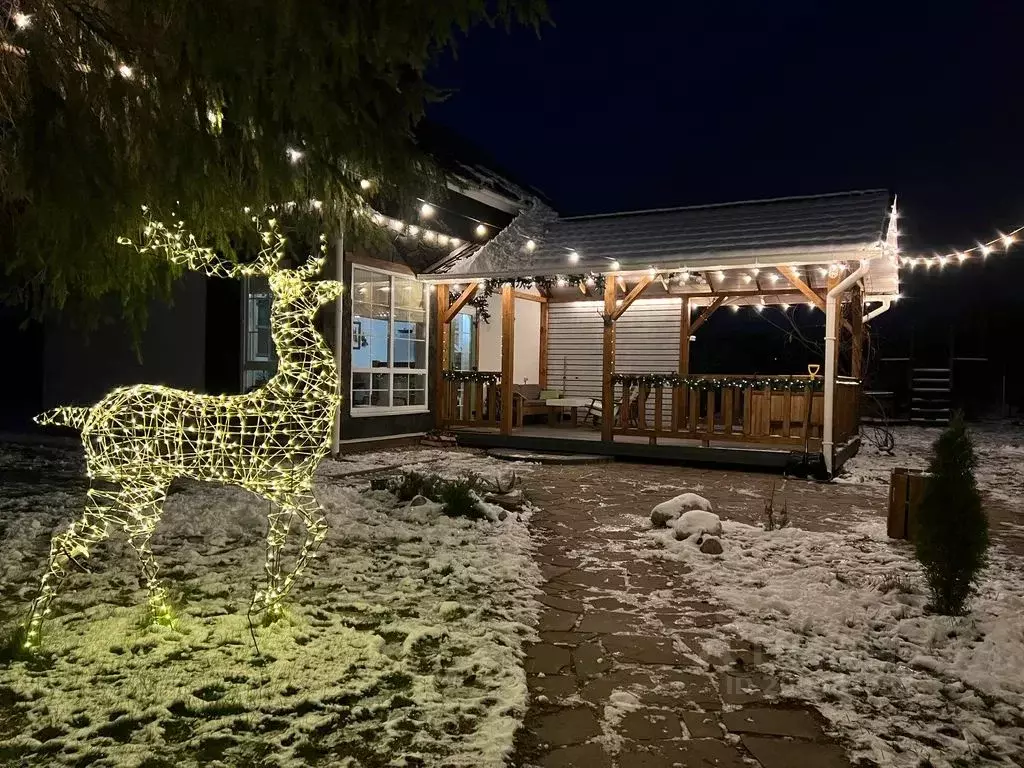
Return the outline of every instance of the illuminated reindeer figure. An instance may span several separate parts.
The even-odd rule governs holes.
[[[317,309],[340,296],[342,285],[335,281],[313,281],[323,265],[327,238],[320,236],[320,255],[295,270],[280,267],[285,241],[272,218],[262,236],[262,250],[252,264],[234,264],[221,260],[212,249],[200,247],[179,221],[172,229],[149,219],[139,253],[155,255],[212,277],[267,276],[273,295],[271,329],[279,360],[277,373],[261,388],[240,396],[205,395],[153,385],[139,385],[115,389],[93,407],[60,407],[37,416],[37,423],[69,426],[81,430],[90,484],[85,514],[52,540],[48,566],[26,624],[25,647],[37,646],[43,619],[74,557],[89,556],[89,549],[106,537],[111,523],[122,526],[139,557],[149,592],[149,605],[156,621],[170,622],[166,591],[160,583],[150,541],[159,520],[169,484],[178,476],[238,485],[272,502],[267,534],[266,587],[255,592],[249,612],[268,610],[273,614],[327,534],[325,517],[311,490],[315,468],[329,451],[331,427],[340,402],[338,373],[334,357],[313,324]],[[292,519],[298,514],[307,534],[290,572],[281,577],[280,553]],[[134,245],[129,239],[119,238],[121,244]]]

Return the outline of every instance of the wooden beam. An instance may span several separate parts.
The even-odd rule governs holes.
[[[532,301],[540,303],[545,303],[549,300],[544,296],[527,293],[525,292],[515,291],[513,296],[517,299],[520,299]]]
[[[852,339],[851,362],[851,376],[859,380],[862,376],[864,331],[863,317],[864,313],[864,296],[862,288],[858,285],[853,288],[851,307],[851,331]]]
[[[703,309],[701,313],[691,325],[690,330],[691,335],[696,332],[725,301],[727,297],[724,295],[719,295],[713,302]]]
[[[684,377],[689,375],[691,326],[690,321],[690,298],[684,297],[681,303],[680,329],[679,364],[678,371],[679,375]]]
[[[612,433],[615,409],[614,396],[614,388],[612,382],[612,377],[615,371],[615,339],[616,281],[612,279],[606,279],[604,289],[604,314],[602,369],[602,441],[611,442],[613,438]]]
[[[825,302],[823,298],[798,276],[793,268],[784,265],[777,268],[780,273],[796,288],[819,308],[823,311],[825,310]]]
[[[512,285],[505,285],[502,289],[502,329],[501,352],[501,412],[500,433],[507,436],[511,433],[513,422],[513,402],[514,348],[515,314],[515,297]]]
[[[548,379],[549,333],[549,304],[546,302],[541,304],[540,311],[539,349],[538,374],[538,382],[542,390],[547,389]]]
[[[444,323],[450,323],[454,318],[474,296],[480,283],[475,282],[471,282],[450,306],[447,310],[444,319]],[[447,290],[447,286],[443,287]]]
[[[448,285],[438,283],[435,287],[438,320],[437,325],[437,332],[436,357],[434,371],[435,424],[439,429],[444,425],[446,414],[446,382],[442,373],[448,368],[450,361],[449,341],[450,339],[450,325],[445,319],[448,311],[450,299]]]
[[[621,305],[615,308],[612,317],[613,321],[617,321],[622,315],[648,287],[653,282],[653,278],[649,276],[644,276],[623,300]]]

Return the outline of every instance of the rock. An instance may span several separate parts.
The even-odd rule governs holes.
[[[424,496],[420,495],[416,495],[409,503],[409,507],[415,507],[424,505],[430,503],[428,499]]]
[[[706,536],[700,546],[700,551],[703,553],[713,555],[718,555],[723,553],[723,547],[719,539],[713,536]]]
[[[676,519],[671,522],[671,526],[674,530],[676,540],[682,540],[704,533],[716,536],[722,534],[722,525],[719,516],[709,511],[697,510],[691,510],[683,513]]]
[[[508,512],[504,509],[502,509],[498,514],[498,520],[502,522],[506,520],[508,516]]]
[[[684,493],[657,505],[651,511],[651,521],[654,527],[666,527],[669,522],[678,518],[684,512],[690,510],[700,510],[708,512],[712,512],[712,506],[708,500],[694,493]]]

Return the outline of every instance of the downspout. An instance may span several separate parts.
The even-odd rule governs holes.
[[[863,316],[862,322],[865,323],[886,312],[891,308],[894,298],[890,296],[886,296],[882,297],[868,297],[868,301],[881,300],[881,305]]]
[[[834,464],[834,443],[833,416],[836,374],[835,366],[837,338],[835,334],[838,327],[837,318],[839,300],[842,294],[868,272],[870,264],[869,260],[863,260],[858,267],[826,294],[825,365],[823,430],[822,437],[822,450],[828,475],[832,476]]]
[[[343,331],[343,313],[344,291],[341,292],[335,302],[334,311],[334,350],[336,367],[339,377],[339,389],[341,389],[341,374],[343,362],[344,348],[342,341]],[[336,241],[335,279],[344,286],[344,216],[341,216],[339,226],[339,235]],[[335,416],[332,430],[331,449],[332,455],[337,456],[340,452],[342,406],[340,402]]]

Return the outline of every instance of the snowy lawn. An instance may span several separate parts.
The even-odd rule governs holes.
[[[926,586],[909,544],[888,540],[883,517],[863,515],[838,532],[813,532],[794,528],[772,531],[724,520],[723,556],[705,556],[691,543],[674,541],[671,529],[651,531],[648,539],[666,558],[686,563],[692,570],[687,576],[717,601],[732,621],[722,628],[766,649],[765,670],[782,681],[781,695],[815,703],[853,747],[854,755],[882,766],[1024,765],[1024,560],[997,544],[990,552],[990,562],[969,615],[958,619],[933,615],[926,610]],[[980,463],[978,485],[995,499],[1014,499],[1015,515],[1021,515],[1018,487],[1024,474],[1020,436],[1002,430],[976,433]],[[864,482],[887,482],[891,466],[924,466],[937,431],[899,429],[897,433],[897,457],[884,459],[869,455],[854,462],[850,472]],[[710,637],[704,649],[711,653],[728,646]]]
[[[71,574],[45,630],[46,660],[0,664],[0,764],[134,766],[240,765],[269,766],[503,765],[527,706],[522,644],[532,636],[539,573],[531,558],[525,516],[510,515],[502,522],[477,522],[444,516],[435,504],[408,508],[384,492],[370,492],[366,476],[345,480],[346,465],[325,461],[316,490],[331,528],[318,556],[295,586],[284,621],[254,628],[256,648],[245,611],[263,572],[267,503],[234,488],[183,482],[169,498],[152,546],[177,606],[177,624],[169,630],[144,624],[146,598],[134,554],[118,531],[85,562],[88,571]],[[60,449],[5,446],[0,451],[0,624],[8,631],[23,617],[44,565],[51,535],[80,513],[85,488],[74,480],[78,462]],[[415,451],[366,455],[354,463],[360,469],[395,465],[493,476],[509,466],[459,452]],[[292,531],[293,554],[299,531]]]

